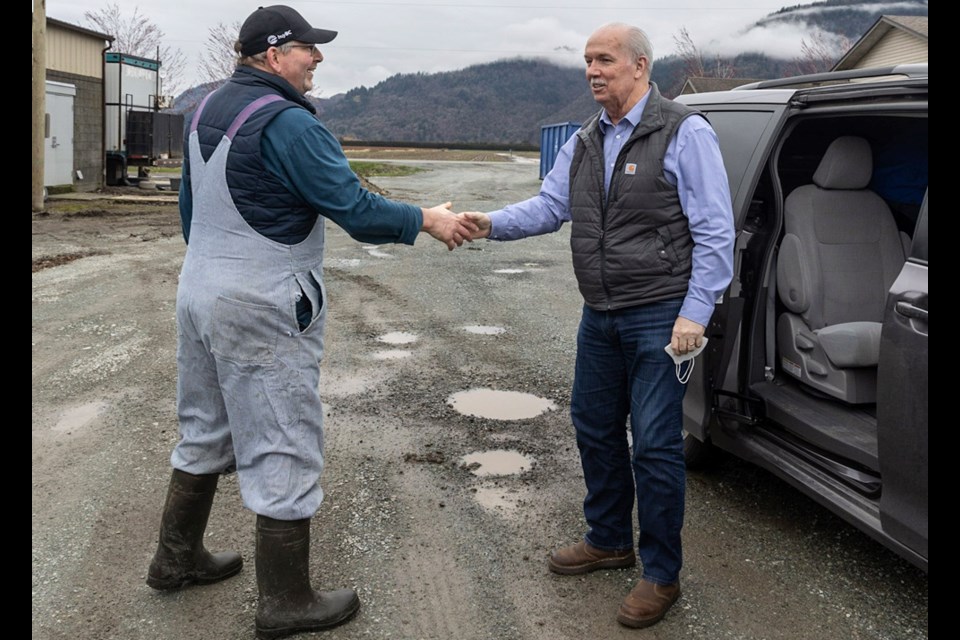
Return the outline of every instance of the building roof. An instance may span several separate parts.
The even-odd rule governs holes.
[[[882,15],[877,20],[867,31],[840,59],[834,66],[832,70],[841,70],[854,67],[860,59],[868,53],[893,29],[898,29],[926,43],[928,39],[928,16],[920,16]]]
[[[79,33],[112,42],[116,40],[115,36],[102,33],[62,21],[48,17],[46,19],[48,25],[54,25],[64,29],[70,30]]]
[[[928,37],[928,16],[884,16],[881,18],[889,22],[926,40]]]

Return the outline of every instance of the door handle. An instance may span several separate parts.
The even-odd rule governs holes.
[[[928,312],[926,309],[922,309],[906,302],[900,301],[896,303],[895,308],[896,312],[904,316],[924,321],[928,321]]]

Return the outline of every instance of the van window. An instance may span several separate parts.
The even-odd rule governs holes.
[[[722,110],[710,111],[706,108],[701,108],[707,117],[718,136],[720,148],[727,174],[731,193],[735,200],[743,179],[751,174],[746,169],[753,159],[761,138],[773,116],[772,111],[734,111]]]

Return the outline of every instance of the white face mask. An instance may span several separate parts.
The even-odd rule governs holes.
[[[674,353],[671,345],[669,344],[664,347],[665,351],[675,363],[677,380],[682,384],[686,384],[690,377],[695,365],[695,359],[705,348],[708,342],[707,338],[703,336],[701,345],[693,350],[681,355]],[[689,362],[685,369],[682,364]]]

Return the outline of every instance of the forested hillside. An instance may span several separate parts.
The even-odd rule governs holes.
[[[461,142],[537,143],[540,128],[560,106],[569,104],[579,96],[587,98],[592,104],[582,70],[557,66],[544,61],[515,59],[474,66],[459,71],[433,74],[409,74],[393,76],[370,89],[362,87],[337,98],[319,102],[323,120],[344,139],[440,142],[455,140]]]

